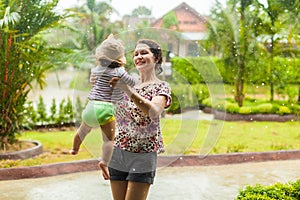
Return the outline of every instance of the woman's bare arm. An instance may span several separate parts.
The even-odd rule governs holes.
[[[118,87],[122,89],[130,98],[135,104],[138,108],[142,110],[142,112],[149,116],[152,119],[157,117],[161,114],[165,107],[167,103],[167,98],[164,96],[157,96],[155,97],[150,101],[144,98],[139,94],[132,89],[132,88],[125,84],[120,81],[119,82],[119,78],[113,78],[110,82],[110,83],[112,86],[113,87]]]

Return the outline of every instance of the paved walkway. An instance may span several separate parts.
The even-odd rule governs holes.
[[[290,181],[295,181],[300,178],[300,160],[288,160],[286,161],[275,161],[252,163],[235,164],[231,165],[207,166],[175,167],[167,167],[158,169],[155,182],[150,191],[148,200],[180,200],[184,199],[189,200],[233,200],[238,193],[239,189],[248,184],[252,185],[257,183],[265,185],[269,185],[278,182],[284,183]],[[33,179],[26,179],[7,181],[0,181],[0,200],[56,200],[60,199],[69,200],[112,200],[109,183],[101,178],[100,171],[93,171]]]

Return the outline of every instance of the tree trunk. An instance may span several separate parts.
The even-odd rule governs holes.
[[[239,66],[237,78],[236,83],[236,91],[235,100],[238,104],[240,108],[241,107],[243,106],[244,95],[243,93],[244,83],[244,77],[243,79],[244,73],[244,63],[240,63]]]
[[[298,93],[298,103],[300,106],[300,86],[299,84]]]
[[[237,61],[238,67],[236,83],[236,91],[235,100],[238,104],[240,108],[241,107],[243,106],[244,95],[243,92],[244,84],[245,64],[246,51],[247,47],[247,35],[245,25],[245,12],[244,1],[241,1],[241,2],[243,6],[242,7],[240,21],[240,36],[238,62]]]
[[[272,80],[270,83],[270,101],[273,102],[274,98],[274,84]]]

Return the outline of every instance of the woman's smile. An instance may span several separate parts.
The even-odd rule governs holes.
[[[154,68],[154,65],[153,54],[150,50],[149,46],[145,44],[138,44],[134,52],[134,63],[137,69],[140,70],[144,71],[145,70],[150,70]]]

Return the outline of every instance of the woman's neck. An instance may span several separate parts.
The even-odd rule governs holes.
[[[159,81],[159,80],[154,73],[149,73],[151,74],[140,74],[140,83],[142,83],[155,82]]]

